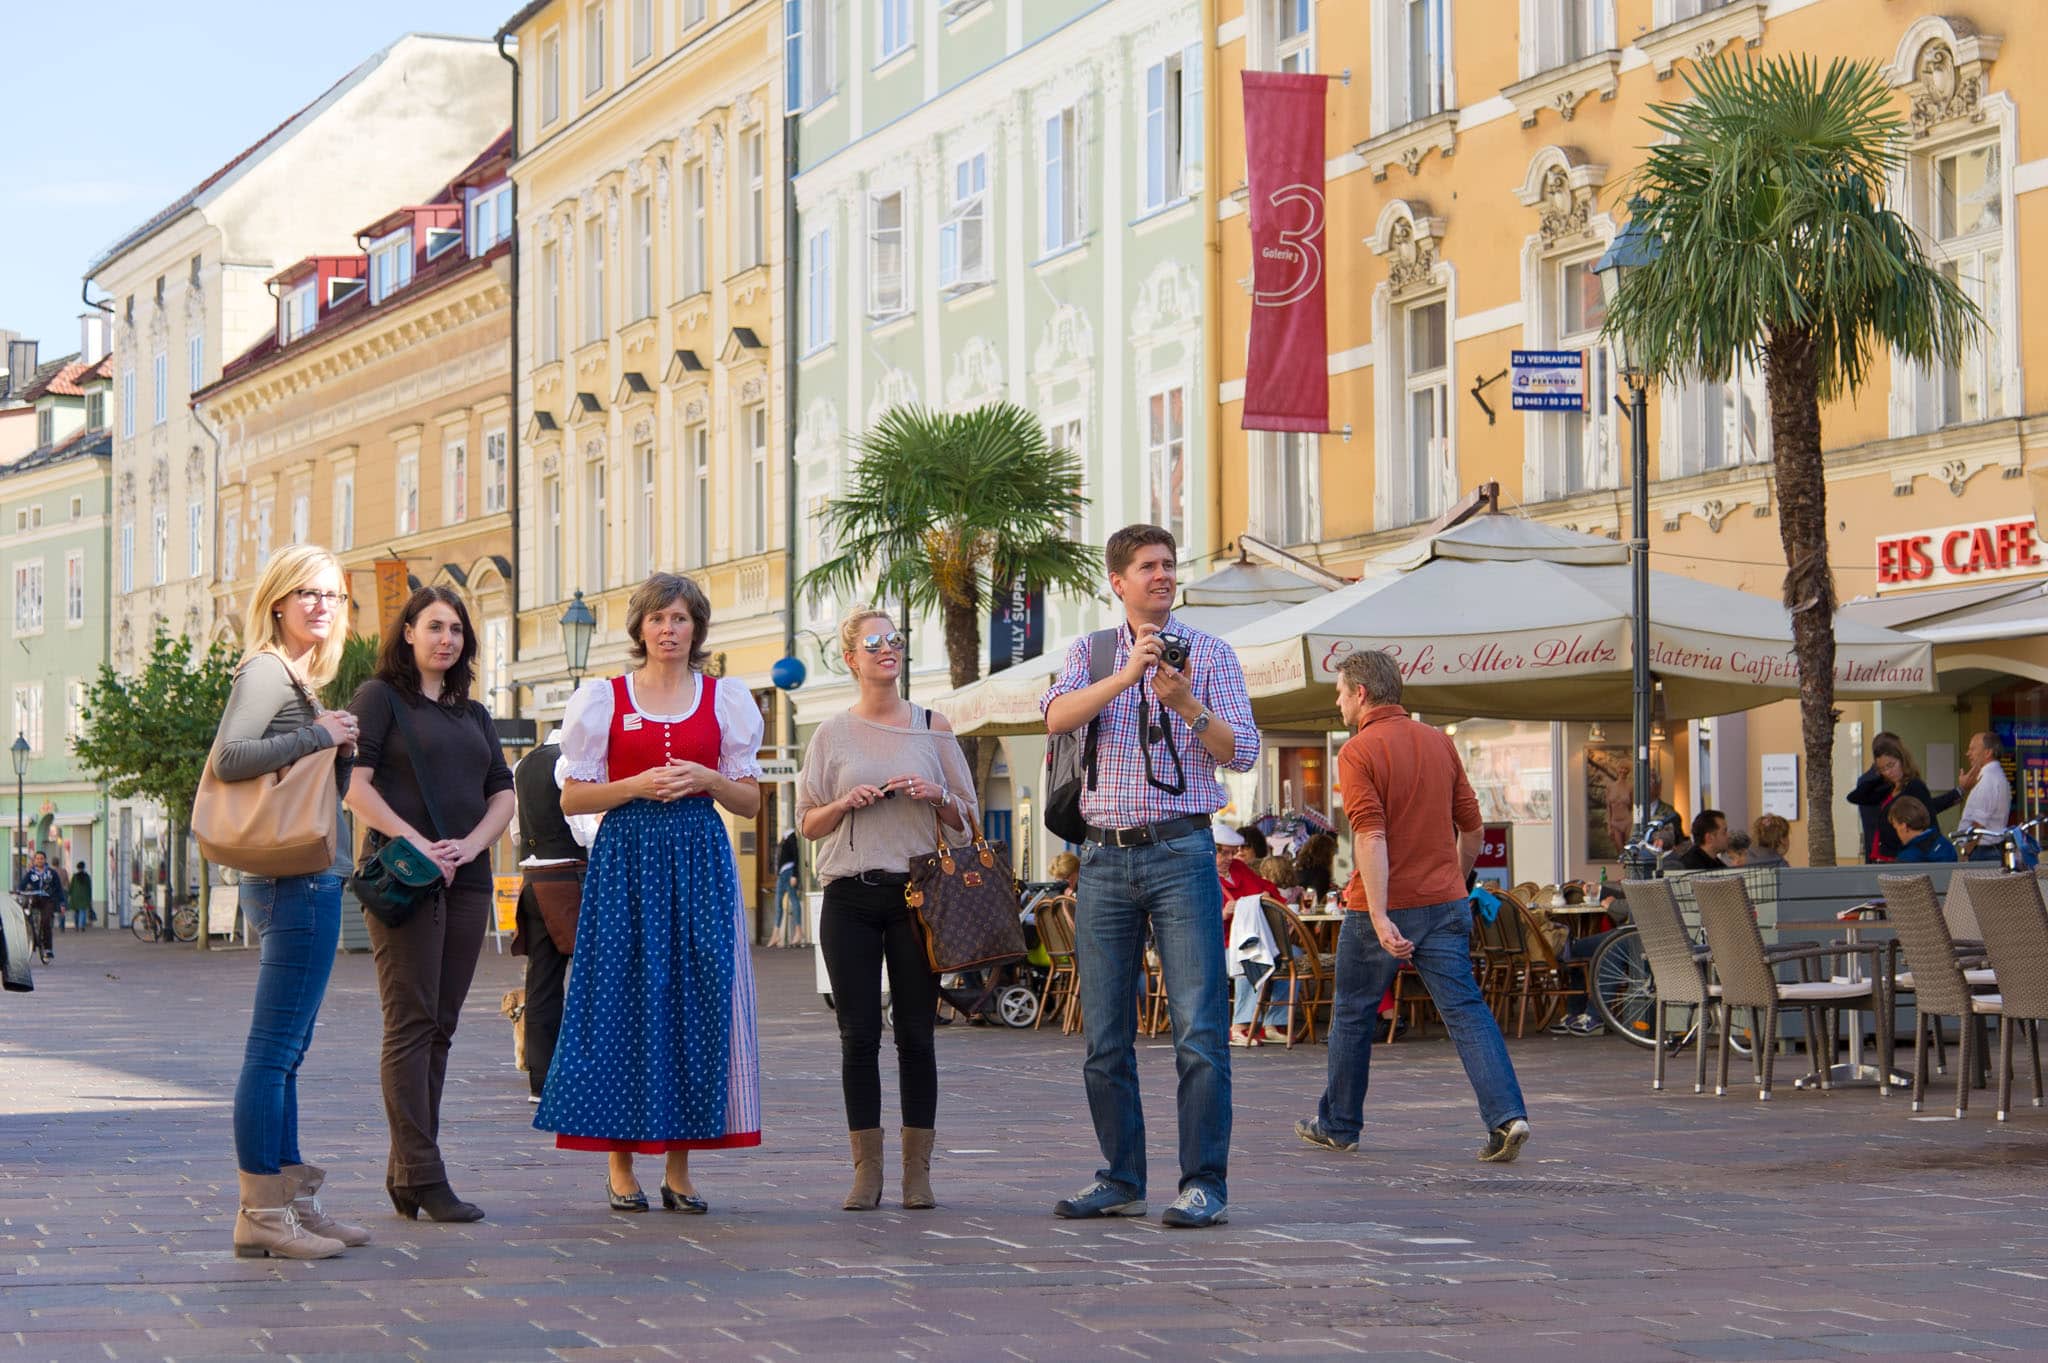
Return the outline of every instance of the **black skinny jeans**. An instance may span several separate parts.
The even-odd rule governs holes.
[[[869,1130],[881,1126],[881,1087],[878,1061],[882,1029],[881,972],[885,958],[889,969],[903,1126],[929,1130],[935,1123],[937,1084],[934,1027],[937,989],[921,937],[898,885],[868,885],[849,877],[831,881],[824,889],[819,939],[830,979],[842,1050],[842,1087],[850,1130]]]

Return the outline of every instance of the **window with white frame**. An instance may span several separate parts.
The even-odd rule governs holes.
[[[397,462],[395,500],[396,533],[403,535],[415,534],[420,528],[420,484],[419,457],[416,452],[401,456]]]
[[[13,631],[16,636],[40,634],[44,627],[44,564],[39,560],[18,563],[14,567],[14,600]]]
[[[683,178],[685,200],[683,216],[685,237],[683,245],[682,291],[685,298],[705,292],[708,286],[708,245],[706,177],[706,163],[700,158],[687,166]]]
[[[541,496],[542,516],[541,588],[544,601],[551,602],[560,600],[566,595],[562,589],[563,573],[563,503],[562,480],[558,475],[544,479]]]
[[[829,99],[836,87],[836,12],[840,0],[784,0],[786,97],[790,111],[806,110]]]
[[[544,33],[541,40],[538,79],[539,84],[540,124],[545,126],[554,122],[560,117],[562,60],[560,32],[556,30]]]
[[[1690,19],[1723,7],[1730,0],[1664,0],[1664,6],[1669,12],[1661,17],[1663,23],[1675,23]]]
[[[868,267],[870,316],[877,318],[890,318],[901,315],[909,310],[907,228],[904,192],[899,188],[869,195],[869,254]]]
[[[986,227],[988,208],[988,154],[980,150],[954,163],[950,201],[939,232],[940,282],[943,288],[958,288],[988,282]]]
[[[355,523],[355,484],[352,472],[336,475],[334,486],[334,543],[333,548],[340,552],[353,548]]]
[[[1447,456],[1449,405],[1449,333],[1447,301],[1440,298],[1406,307],[1398,313],[1400,395],[1398,453],[1402,463],[1402,480],[1408,494],[1407,521],[1427,520],[1443,510],[1441,469]]]
[[[499,242],[511,237],[513,229],[512,186],[509,182],[478,192],[472,196],[469,206],[470,254],[480,256]]]
[[[188,394],[198,392],[204,385],[204,338],[196,335],[188,338]]]
[[[1257,457],[1250,461],[1252,519],[1262,537],[1282,546],[1312,543],[1321,537],[1319,510],[1319,438],[1312,433],[1264,433],[1255,438]]]
[[[701,568],[711,561],[710,445],[708,424],[700,422],[687,427],[684,443],[690,470],[689,502],[687,517],[689,531],[686,555],[688,566]]]
[[[683,0],[682,24],[686,28],[704,22],[708,16],[708,0]]]
[[[136,374],[132,365],[122,369],[120,395],[122,436],[130,438],[134,436],[136,428],[137,393]]]
[[[1660,417],[1667,432],[1664,477],[1679,477],[1745,464],[1759,463],[1768,458],[1769,432],[1761,374],[1754,366],[1741,366],[1725,381],[1690,380],[1669,386],[1660,396]]]
[[[588,344],[605,339],[607,334],[606,315],[606,300],[605,225],[602,216],[590,218],[586,223],[582,270],[583,294],[583,324],[582,343]]]
[[[583,578],[585,587],[593,591],[603,591],[607,586],[607,542],[609,523],[606,464],[602,456],[588,461],[585,467],[584,488]]]
[[[1087,538],[1088,509],[1085,484],[1087,464],[1083,447],[1083,425],[1080,416],[1053,420],[1048,430],[1049,440],[1053,448],[1072,453],[1082,474],[1083,503],[1069,518],[1067,529],[1068,538],[1077,542],[1085,542]]]
[[[1608,353],[1599,336],[1607,315],[1604,293],[1593,267],[1597,257],[1590,255],[1576,259],[1543,261],[1543,331],[1552,349],[1584,353],[1584,410],[1579,412],[1545,412],[1535,419],[1543,469],[1542,489],[1545,496],[1567,496],[1612,484],[1612,463],[1608,457],[1610,389]]]
[[[69,519],[73,521],[81,519],[84,513],[84,500],[82,495],[74,494],[69,498]]]
[[[1266,38],[1272,69],[1286,73],[1309,74],[1314,72],[1313,34],[1314,0],[1258,0],[1265,17]]]
[[[241,523],[239,509],[229,509],[223,513],[222,534],[219,548],[220,562],[219,575],[222,581],[233,580],[237,574]],[[123,592],[132,590],[133,530],[132,524],[124,524],[121,529],[120,574]]]
[[[286,291],[280,299],[279,344],[288,344],[311,331],[317,320],[317,279],[310,278]]]
[[[82,679],[72,678],[66,681],[65,724],[65,736],[67,745],[75,745],[83,735],[85,713],[87,701],[87,685]]]
[[[85,567],[83,551],[74,550],[67,553],[65,561],[65,618],[67,626],[78,626],[83,624],[85,619]]]
[[[485,703],[494,716],[505,716],[510,704],[510,688],[508,684],[510,620],[503,616],[494,616],[483,620],[481,655],[481,666]]]
[[[540,311],[540,354],[543,362],[555,361],[561,358],[560,300],[561,292],[560,253],[557,244],[550,242],[543,245],[541,252]]]
[[[743,133],[741,139],[741,168],[746,188],[740,200],[740,221],[738,225],[740,252],[739,266],[743,269],[762,264],[766,259],[765,137],[763,129],[758,126]]]
[[[164,585],[168,579],[169,551],[168,510],[158,505],[153,511],[151,549],[152,581],[154,585]]]
[[[15,726],[18,735],[24,738],[32,755],[42,756],[44,734],[43,727],[44,695],[42,682],[16,684],[13,689]]]
[[[413,271],[413,240],[409,226],[372,244],[370,251],[371,299],[373,304],[380,303],[411,282]]]
[[[310,492],[301,492],[294,494],[291,506],[290,538],[289,543],[296,545],[303,545],[310,542],[310,511],[311,505]]]
[[[1522,74],[1526,76],[1571,64],[1616,46],[1612,16],[1612,0],[1523,0]]]
[[[509,467],[507,431],[501,429],[487,432],[484,439],[485,455],[483,508],[486,515],[502,513],[506,510]]]
[[[653,315],[654,219],[652,195],[646,190],[633,195],[631,203],[632,252],[629,287],[631,307],[631,320],[639,320]]]
[[[444,496],[443,501],[444,525],[459,525],[468,519],[469,502],[468,493],[469,472],[466,441],[458,440],[445,445],[444,454]]]
[[[36,448],[49,448],[54,442],[55,408],[51,406],[42,408],[36,412]]]
[[[658,541],[657,464],[655,446],[651,440],[637,445],[634,452],[634,464],[639,484],[639,493],[634,516],[634,575],[643,578],[654,571]]]
[[[631,49],[631,60],[634,65],[647,60],[654,54],[654,0],[631,0],[632,20]]]
[[[106,394],[104,390],[95,388],[86,394],[86,429],[97,431],[105,428],[107,423],[105,414]]]
[[[2006,202],[2001,147],[1995,139],[1938,149],[1924,162],[1926,236],[1934,266],[1976,304],[1985,325],[1972,335],[1960,364],[1939,367],[1935,376],[1933,414],[1940,427],[1975,422],[2006,414],[2004,371],[1998,344],[2006,321],[2001,314],[2004,295]]]
[[[805,274],[805,353],[811,353],[829,346],[834,339],[832,282],[833,276],[833,232],[828,226],[811,234],[806,243]]]
[[[1192,44],[1148,67],[1145,76],[1145,114],[1146,158],[1143,207],[1155,210],[1200,190],[1203,149],[1201,127],[1201,45]]]
[[[916,7],[911,0],[878,0],[877,54],[876,61],[878,65],[909,49],[913,41],[913,12]]]
[[[1148,522],[1169,529],[1177,543],[1187,544],[1187,457],[1185,388],[1177,386],[1151,395],[1148,404],[1146,470]]]
[[[198,578],[203,574],[205,559],[204,531],[205,503],[197,497],[188,501],[187,507],[188,539],[187,578]]]
[[[1376,0],[1378,22],[1375,32],[1380,55],[1375,59],[1377,94],[1375,101],[1384,120],[1381,131],[1441,114],[1450,106],[1450,67],[1449,0]]]
[[[607,62],[606,35],[606,0],[585,0],[582,35],[583,43],[584,92],[586,96],[598,93],[605,87]]]
[[[744,516],[742,554],[757,554],[765,551],[768,537],[769,479],[768,470],[768,412],[765,403],[748,406],[742,414],[742,428],[748,443],[747,495]]]
[[[169,401],[168,360],[167,352],[159,349],[153,355],[153,382],[154,386],[153,411],[153,423],[162,426],[168,421]]]
[[[1042,127],[1043,203],[1043,252],[1049,255],[1078,243],[1084,234],[1084,204],[1086,184],[1085,151],[1081,130],[1080,108],[1077,104],[1045,118]]]
[[[260,569],[267,568],[274,544],[274,501],[267,500],[256,508],[256,566]]]

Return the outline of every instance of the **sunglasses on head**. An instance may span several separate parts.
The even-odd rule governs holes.
[[[904,635],[899,631],[891,631],[885,634],[868,634],[861,639],[860,647],[869,654],[878,654],[884,651],[899,652],[903,650],[906,642]]]

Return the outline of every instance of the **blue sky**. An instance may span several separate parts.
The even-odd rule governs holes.
[[[172,201],[393,38],[410,31],[489,36],[520,7],[521,0],[357,0],[339,8],[252,0],[105,0],[92,5],[5,3],[7,160],[0,174],[0,326],[41,340],[46,358],[76,349],[81,271],[98,251]]]

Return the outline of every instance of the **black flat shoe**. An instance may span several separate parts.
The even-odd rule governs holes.
[[[708,1214],[708,1204],[700,1197],[693,1194],[683,1194],[671,1189],[664,1181],[660,1188],[661,1201],[665,1210],[697,1215]],[[643,1210],[645,1205],[643,1197]]]
[[[422,1210],[435,1222],[462,1223],[484,1220],[485,1213],[480,1207],[462,1200],[454,1194],[449,1184],[444,1182],[413,1187],[387,1184],[387,1191],[397,1212],[407,1219],[415,1219]]]
[[[622,1195],[613,1190],[607,1175],[607,1191],[610,1210],[637,1214],[649,1211],[649,1202],[643,1190],[637,1189],[630,1194]]]

